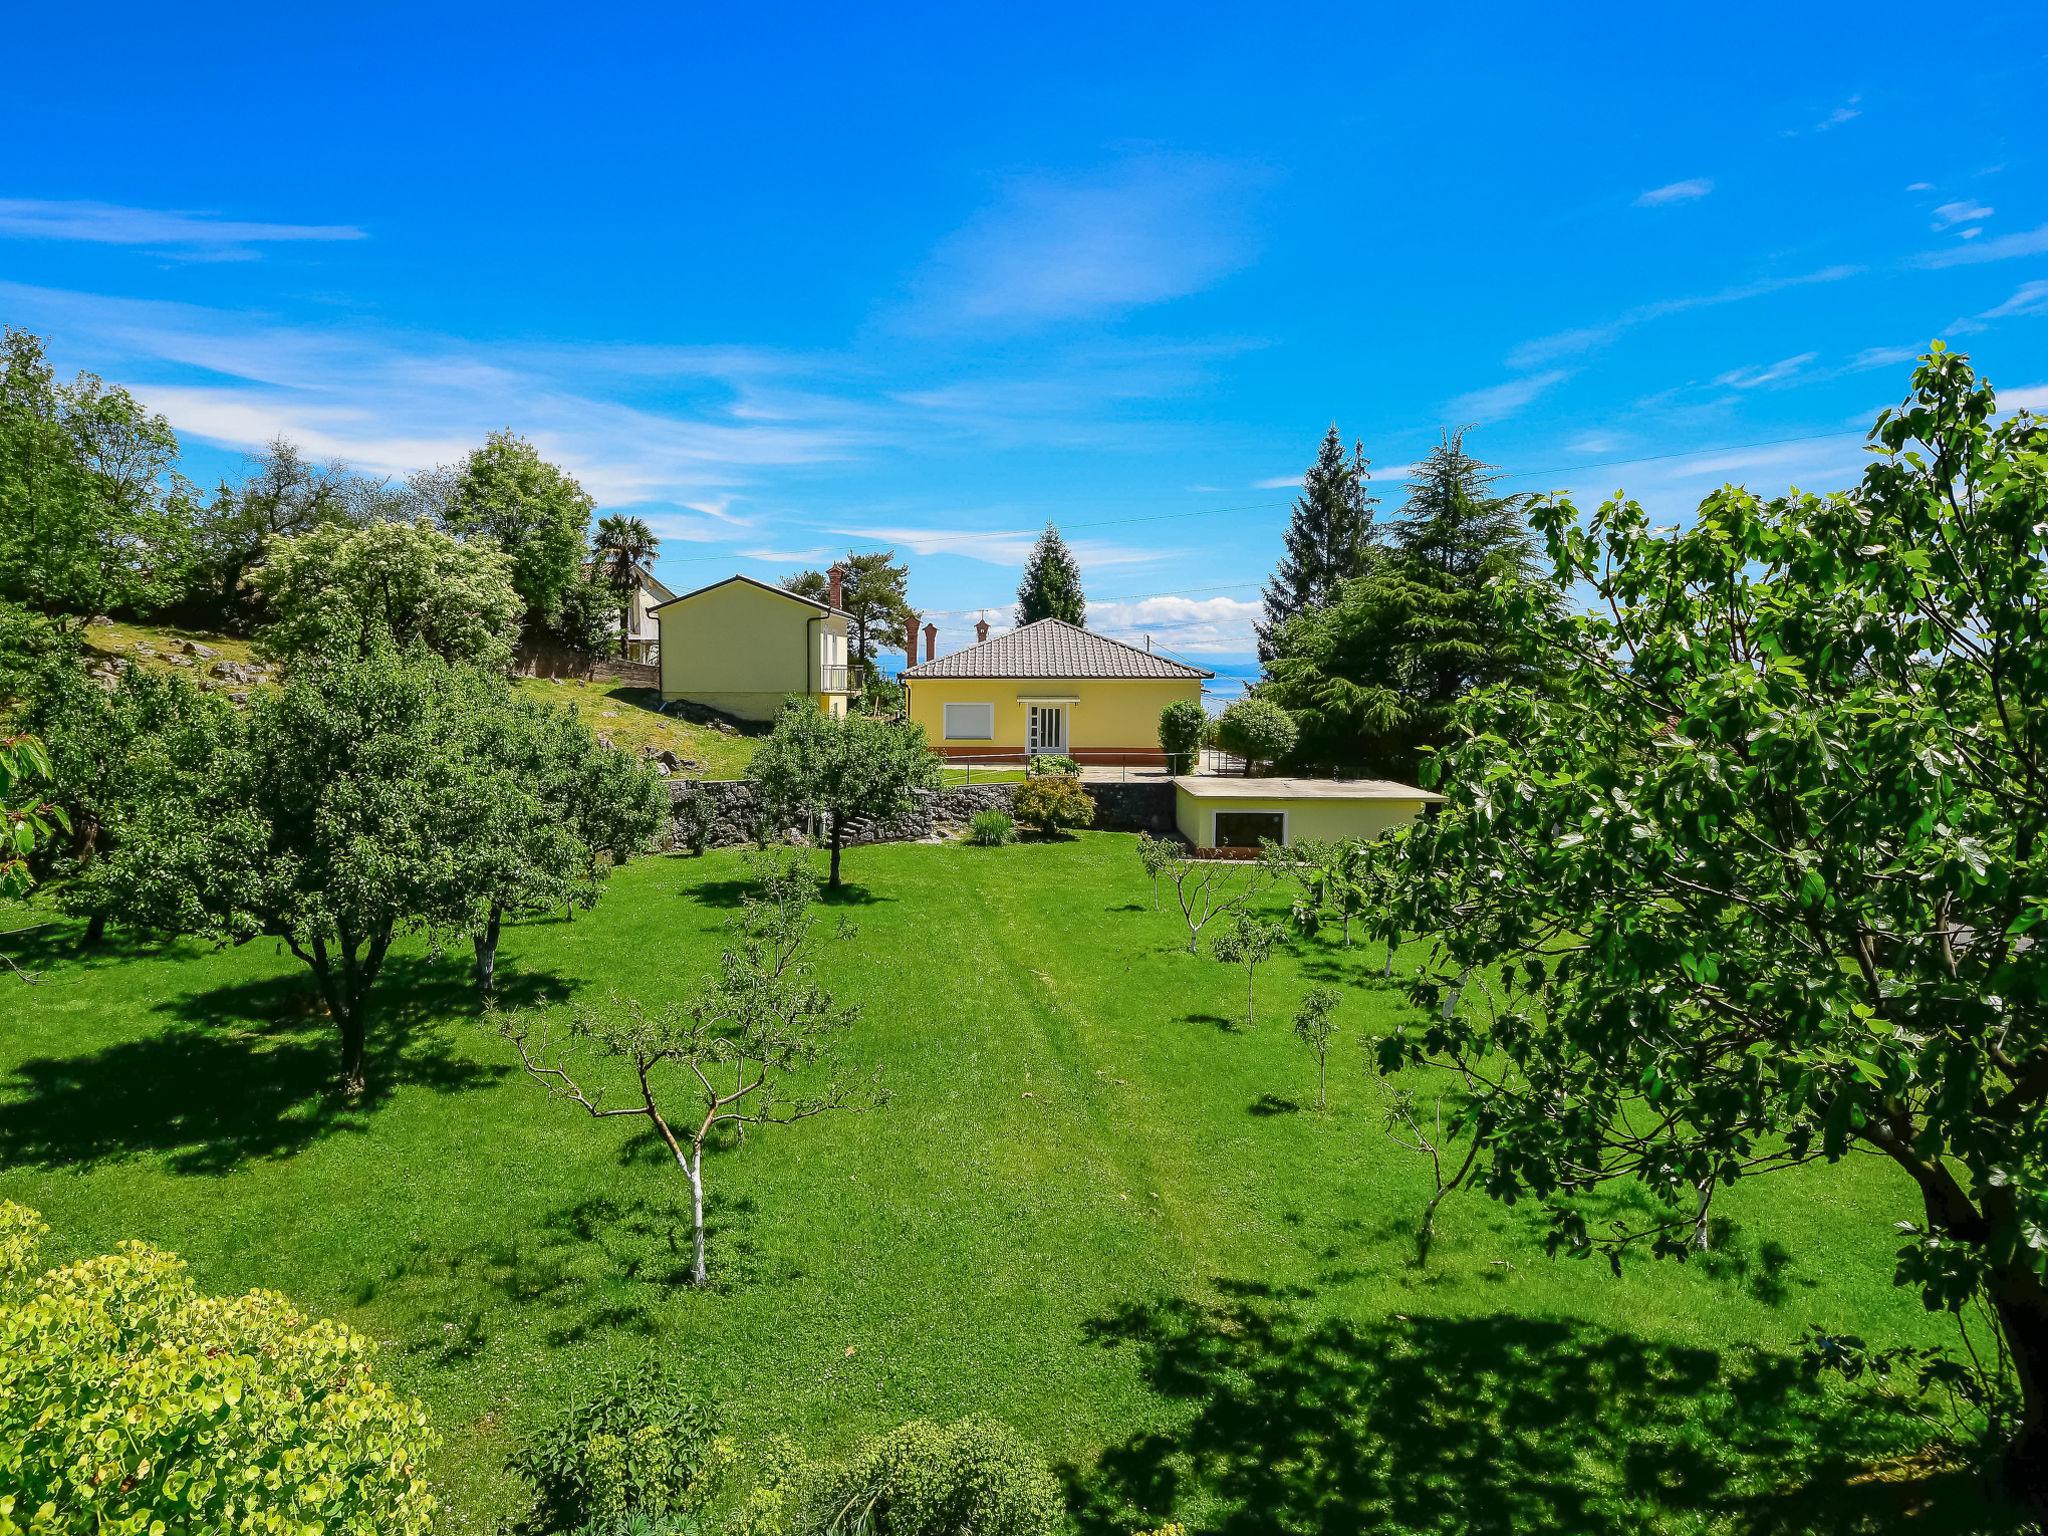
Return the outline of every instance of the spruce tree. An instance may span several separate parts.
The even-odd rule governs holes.
[[[1307,471],[1284,537],[1285,554],[1265,589],[1263,621],[1257,625],[1260,659],[1269,659],[1276,631],[1296,614],[1328,605],[1344,581],[1363,574],[1377,546],[1372,512],[1377,502],[1369,490],[1369,463],[1359,442],[1348,459],[1336,425],[1332,424],[1321,443],[1315,464]]]
[[[1048,618],[1056,618],[1081,628],[1085,622],[1085,602],[1078,565],[1055,526],[1049,523],[1034,547],[1018,590],[1016,622],[1020,626]]]

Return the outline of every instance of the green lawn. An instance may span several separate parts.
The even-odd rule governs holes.
[[[1912,1297],[1891,1288],[1892,1221],[1912,1214],[1898,1180],[1867,1159],[1728,1191],[1718,1251],[1705,1263],[1605,1268],[1543,1257],[1534,1217],[1471,1197],[1450,1203],[1428,1269],[1412,1268],[1410,1233],[1428,1173],[1386,1137],[1358,1043],[1403,1005],[1366,982],[1378,955],[1303,943],[1261,972],[1258,1026],[1242,1029],[1243,972],[1186,954],[1177,912],[1154,912],[1128,836],[1091,833],[1061,844],[896,846],[848,852],[850,939],[826,942],[840,986],[866,1006],[849,1057],[882,1068],[894,1099],[879,1111],[760,1131],[711,1159],[713,1289],[682,1288],[684,1189],[628,1122],[591,1123],[510,1070],[509,1050],[476,1016],[461,955],[410,944],[391,964],[369,1099],[346,1109],[326,1093],[334,1052],[296,963],[269,944],[119,948],[81,962],[61,923],[7,941],[42,980],[0,992],[0,1191],[44,1210],[60,1257],[141,1236],[183,1252],[209,1287],[275,1286],[386,1341],[384,1369],[427,1402],[448,1443],[434,1465],[456,1530],[484,1532],[507,1505],[503,1457],[535,1422],[619,1368],[655,1355],[703,1384],[746,1440],[780,1429],[823,1451],[904,1417],[988,1411],[1010,1420],[1070,1468],[1080,1529],[1121,1535],[1171,1515],[1216,1531],[1773,1532],[1984,1529],[1966,1478],[1915,1467],[1911,1432],[1857,1398],[1814,1399],[1798,1386],[1787,1351],[1808,1321],[1886,1341],[1943,1337]],[[745,870],[737,855],[645,859],[622,871],[597,911],[508,932],[500,968],[518,998],[683,996],[706,965]],[[1313,1063],[1284,1018],[1311,979],[1347,981],[1327,1114],[1313,1110]]]

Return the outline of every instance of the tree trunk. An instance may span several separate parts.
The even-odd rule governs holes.
[[[2037,1277],[2024,1271],[1995,1272],[1990,1288],[1991,1299],[2014,1364],[2022,1399],[2020,1428],[2004,1457],[2003,1477],[2009,1496],[2040,1518],[2048,1514],[2048,1290]]]
[[[1248,1029],[1255,1027],[1255,974],[1252,968],[1248,966],[1247,975],[1247,1025]]]
[[[345,1096],[352,1098],[360,1096],[366,1087],[366,1034],[364,1016],[365,1001],[358,996],[348,999],[338,1019],[342,1040],[341,1065],[341,1089]]]
[[[702,1169],[702,1142],[692,1145],[686,1154],[679,1154],[679,1161],[691,1185],[693,1234],[693,1249],[691,1283],[700,1287],[708,1284],[706,1249]]]
[[[89,919],[82,941],[83,948],[95,948],[103,941],[107,923],[107,917],[104,911],[95,911]]]
[[[841,813],[835,808],[830,814],[831,822],[830,852],[828,889],[840,889],[841,881],[842,827]]]
[[[475,976],[480,993],[487,998],[495,993],[495,956],[499,938],[502,912],[495,904],[491,909],[485,927],[472,935],[475,954]]]
[[[1318,1054],[1319,1085],[1318,1104],[1319,1111],[1327,1108],[1326,1084],[1326,1069],[1327,1059],[1326,1050],[1320,1050]]]

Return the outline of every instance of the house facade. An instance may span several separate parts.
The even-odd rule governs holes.
[[[636,580],[631,594],[625,652],[626,659],[651,664],[659,660],[659,627],[654,611],[676,596],[644,567],[635,567]],[[614,618],[611,630],[616,638],[617,622]]]
[[[823,712],[842,718],[855,683],[848,658],[848,615],[834,602],[813,599],[737,575],[665,601],[650,610],[657,629],[661,693],[665,701],[693,702],[743,720],[771,721],[791,696],[810,698]]]
[[[1008,760],[1043,754],[1065,754],[1084,764],[1164,764],[1157,731],[1161,711],[1176,700],[1200,701],[1202,684],[1214,674],[1054,619],[1045,619],[990,639],[981,624],[977,644],[943,657],[932,656],[932,631],[927,629],[927,660],[902,672],[908,719],[924,726],[932,747],[948,756]]]
[[[1391,781],[1185,775],[1174,778],[1176,827],[1194,848],[1256,850],[1264,840],[1285,845],[1307,840],[1369,839],[1414,821],[1445,797],[1430,791]]]

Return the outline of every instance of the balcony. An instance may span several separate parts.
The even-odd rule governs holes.
[[[851,691],[850,681],[858,669],[846,664],[822,664],[819,670],[819,691],[826,693],[846,693]]]

